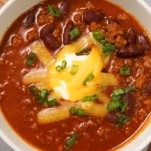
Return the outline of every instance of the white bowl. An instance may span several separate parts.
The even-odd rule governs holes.
[[[43,1],[41,0],[31,0],[27,2],[26,0],[9,0],[7,4],[0,10],[0,39],[1,39],[6,30],[18,15],[22,13],[29,8],[37,3]],[[112,0],[112,2],[121,6],[136,17],[142,24],[146,29],[151,36],[151,8],[142,0]],[[1,112],[0,113],[0,135],[6,143],[10,146],[16,151],[34,151],[35,149],[33,148],[21,139],[12,129],[7,122],[3,116]],[[143,127],[142,128],[132,139],[122,146],[119,150],[124,151],[140,151],[151,142],[151,117],[149,117],[149,119],[145,122]]]

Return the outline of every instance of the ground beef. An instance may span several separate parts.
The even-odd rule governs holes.
[[[97,24],[96,22],[91,22],[89,28],[90,31],[95,31],[100,29],[101,28],[101,24]]]
[[[59,41],[61,41],[61,35],[60,37],[61,33],[61,27],[57,27],[59,28],[56,28],[53,34],[54,37]]]
[[[137,69],[138,67],[137,72],[135,84],[136,88],[137,88],[141,89],[143,86],[145,82],[148,75],[149,74],[145,74],[145,70],[143,64],[142,66],[140,62],[137,62],[136,65]]]
[[[84,22],[82,20],[82,14],[78,13],[80,14],[76,14],[74,17],[74,21],[77,26],[83,26],[84,24]]]
[[[38,16],[38,23],[41,25],[49,23],[53,23],[54,21],[54,16],[53,16],[46,10],[42,9]]]
[[[108,25],[104,27],[105,40],[110,43],[115,44],[116,47],[119,48],[124,47],[126,45],[127,41],[125,38],[124,33],[124,29],[117,23],[111,23],[113,24],[108,24]]]
[[[124,13],[122,14],[120,14],[116,17],[120,20],[128,21],[129,19],[128,15]]]
[[[151,68],[151,57],[149,56],[145,56],[143,57],[144,61],[144,66],[150,68]]]
[[[23,42],[22,38],[18,37],[20,36],[14,35],[16,36],[13,36],[11,40],[11,44],[14,46],[20,46]]]
[[[38,31],[34,30],[32,30],[28,32],[27,35],[27,40],[32,42],[33,41],[37,40],[39,36],[38,35]]]
[[[86,5],[87,8],[90,9],[94,9],[95,8],[93,4],[89,1],[88,1]]]
[[[125,65],[122,59],[121,59],[117,57],[115,56],[117,55],[112,55],[111,58],[111,60],[114,60],[109,64],[107,66],[107,72],[115,73],[119,73],[120,69],[124,66],[125,66]]]

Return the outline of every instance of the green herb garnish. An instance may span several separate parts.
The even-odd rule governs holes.
[[[29,88],[29,91],[35,95],[37,103],[41,104],[42,105],[48,100],[48,96],[49,92],[47,89],[44,89],[40,90],[33,85],[32,84]]]
[[[129,118],[123,113],[125,113],[128,106],[128,100],[123,100],[122,97],[126,94],[135,90],[135,86],[133,85],[129,86],[128,86],[124,88],[121,88],[113,90],[113,94],[112,92],[111,98],[112,102],[107,105],[107,109],[110,113],[110,111],[114,111],[115,109],[115,114],[116,112],[118,116],[117,119],[117,123],[119,128],[123,127],[123,125],[127,123],[129,120]]]
[[[71,114],[77,114],[78,110],[78,108],[77,108],[73,106],[72,106],[69,111],[70,111]]]
[[[57,9],[53,7],[53,6],[49,4],[48,7],[48,11],[49,11],[51,15],[58,17],[62,16],[61,15],[61,12]]]
[[[124,68],[123,66],[120,70],[120,74],[123,75],[129,75],[131,72],[131,68],[126,66]]]
[[[114,45],[109,43],[105,43],[103,46],[102,50],[104,58],[105,57],[106,57],[110,55],[114,52],[115,46]]]
[[[59,72],[66,68],[67,63],[64,59],[62,62],[62,63],[61,67],[60,65],[56,66],[56,70]]]
[[[49,107],[50,107],[58,105],[57,99],[55,98],[51,100],[48,100],[47,103]]]
[[[36,54],[32,52],[30,52],[26,62],[27,67],[28,66],[32,66],[34,62],[37,58],[37,54]]]
[[[99,97],[95,94],[90,96],[85,96],[82,100],[83,102],[94,101]]]
[[[113,95],[115,96],[123,94],[125,94],[125,93],[124,89],[121,88],[113,90]]]
[[[135,85],[131,85],[124,88],[125,93],[127,93],[131,92],[135,90]]]
[[[72,106],[69,111],[71,114],[75,115],[82,116],[86,115],[84,110],[76,107]]]
[[[77,27],[75,28],[70,31],[69,30],[70,39],[72,40],[76,38],[80,35],[80,32],[78,28]]]
[[[109,43],[106,41],[104,36],[101,32],[97,31],[94,31],[93,34],[93,38],[97,41],[102,44],[103,47],[102,48],[103,56],[106,57],[110,55],[114,52],[115,46],[113,44]]]
[[[89,82],[93,80],[95,76],[94,75],[93,73],[90,73],[86,79],[84,80],[83,85],[86,86],[87,84],[87,82]]]
[[[32,85],[30,86],[29,87],[29,91],[35,95],[37,98],[39,96],[40,92],[40,90],[36,87],[34,86],[36,85]]]
[[[48,100],[49,91],[46,89],[39,90],[36,86],[32,85],[29,87],[29,91],[34,94],[34,95],[36,98],[36,102],[41,105],[44,105],[45,103],[49,106],[52,107],[50,106],[54,106],[58,104],[57,100],[56,99]]]
[[[97,41],[101,43],[102,40],[104,40],[104,35],[98,31],[94,31],[93,34],[93,38]]]
[[[65,149],[66,147],[66,149],[70,149],[75,143],[78,138],[78,134],[77,133],[73,133],[66,141]]]
[[[117,118],[117,123],[119,128],[122,128],[124,124],[125,125],[129,120],[129,119],[126,115],[122,114],[120,114]]]
[[[78,71],[79,67],[80,66],[76,65],[73,64],[71,68],[70,74],[71,73],[73,75],[75,75]]]

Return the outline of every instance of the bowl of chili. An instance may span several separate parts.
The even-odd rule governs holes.
[[[151,29],[149,20],[151,19],[151,10],[147,4],[143,1],[132,0],[123,1],[117,0],[111,1],[83,0],[84,1],[75,0],[74,3],[69,0],[59,1],[61,0],[51,1],[33,0],[28,2],[17,0],[15,1],[9,1],[0,11],[0,20],[1,24],[0,35],[0,120],[0,135],[15,151],[54,150],[63,151],[68,150],[75,151],[80,150],[91,151],[96,150],[100,151],[115,150],[128,151],[126,150],[141,151],[151,140],[151,98],[150,100],[151,88]]]

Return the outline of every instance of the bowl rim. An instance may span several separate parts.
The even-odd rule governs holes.
[[[0,137],[12,148],[16,151],[22,151],[17,145],[13,143],[9,137],[4,134],[0,127]],[[1,14],[2,16],[4,12],[5,13],[6,10],[9,9],[10,6],[16,1],[18,0],[9,0],[9,2],[8,0],[6,4],[5,2],[5,4],[0,10],[0,16],[1,18]],[[140,149],[143,149],[151,140],[151,135],[148,135],[147,139],[144,141],[142,142],[144,143],[140,144],[137,146],[135,151],[140,151]],[[147,3],[147,2],[140,0],[134,0],[141,4],[143,8],[144,7],[150,14],[151,16],[151,8]],[[151,122],[151,118],[149,119],[148,119],[150,122],[149,122],[147,127],[150,126],[151,128]],[[16,135],[21,139],[23,140],[21,141],[24,141],[16,132],[12,132]],[[119,149],[123,149],[121,148],[125,147],[125,145],[121,145],[123,146],[119,147]],[[7,121],[6,119],[6,121],[7,123],[10,128],[12,129],[10,125]],[[133,140],[130,140],[130,142],[133,142]],[[28,146],[29,144],[25,142]],[[2,114],[1,112],[0,110],[0,114]],[[41,0],[39,0],[40,3]],[[35,149],[34,147],[33,150]],[[140,135],[139,133],[138,135]],[[113,1],[114,3],[114,0]],[[127,147],[127,144],[126,145]]]

